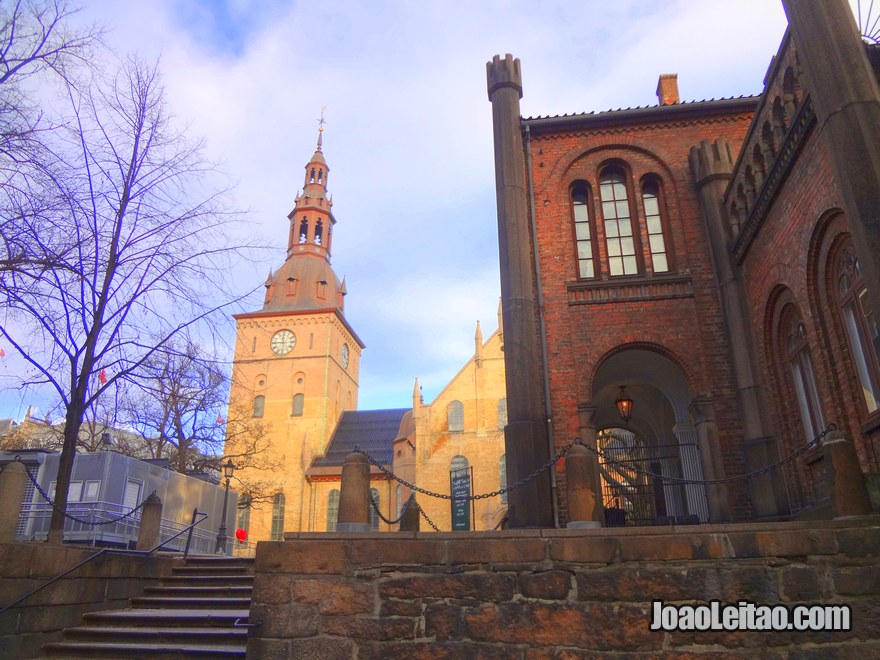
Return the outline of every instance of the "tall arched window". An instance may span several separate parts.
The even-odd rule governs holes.
[[[397,510],[396,517],[400,517],[402,510],[403,505],[402,486],[398,485],[396,488],[396,502]]]
[[[323,236],[323,222],[319,219],[316,223],[315,229],[315,233],[314,242],[317,245],[321,245]]]
[[[461,401],[455,400],[450,403],[447,408],[448,431],[464,431],[464,408]]]
[[[236,529],[243,529],[246,533],[249,529],[250,514],[252,505],[252,497],[248,494],[244,494],[238,503],[236,515]]]
[[[300,224],[299,237],[298,242],[301,244],[307,243],[308,239],[308,219],[305,217],[303,217]]]
[[[583,181],[577,181],[571,187],[571,202],[577,252],[578,266],[578,277],[583,278],[592,278],[596,276],[595,263],[595,243],[593,239],[594,234],[589,215],[589,185]]]
[[[502,454],[499,460],[499,489],[503,490],[507,488],[506,454]],[[508,502],[507,492],[503,492],[500,496],[502,505],[506,505]]]
[[[296,393],[293,398],[292,412],[292,416],[302,416],[304,409],[304,394],[300,393]]]
[[[782,353],[786,359],[793,382],[801,419],[807,442],[811,441],[821,432],[825,424],[818,393],[804,324],[795,306],[790,304],[786,307],[781,316],[780,337],[784,343]]]
[[[378,490],[374,488],[370,488],[370,493],[373,504],[370,505],[369,512],[369,519],[370,529],[373,531],[378,531],[379,527],[379,517],[376,509],[380,507],[380,496]]]
[[[253,417],[258,418],[263,417],[264,413],[265,400],[265,396],[259,395],[254,397],[253,406]]]
[[[499,400],[497,407],[497,414],[498,428],[503,430],[508,423],[507,408],[507,403],[506,397]]]
[[[623,172],[616,168],[607,168],[600,178],[600,192],[608,258],[609,274],[613,276],[638,274],[638,266],[636,245],[626,183]]]
[[[327,510],[326,527],[327,531],[336,531],[338,516],[340,493],[338,489],[334,489],[329,492],[328,499]]]
[[[868,413],[874,413],[880,405],[879,373],[877,357],[880,352],[880,328],[867,296],[866,287],[854,249],[851,245],[841,252],[837,264],[837,293],[846,332]]]
[[[270,540],[277,541],[283,540],[285,503],[285,497],[283,493],[277,493],[274,498],[273,503]]]
[[[651,255],[653,272],[657,273],[669,271],[669,264],[666,241],[664,236],[663,219],[661,213],[661,195],[659,183],[654,178],[646,180],[643,185],[642,192],[645,214],[645,219],[648,238]]]

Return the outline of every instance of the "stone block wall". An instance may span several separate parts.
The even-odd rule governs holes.
[[[263,623],[251,631],[247,658],[431,658],[587,658],[637,652],[646,657],[772,657],[880,657],[880,523],[876,518],[853,522],[824,522],[585,530],[518,530],[494,533],[290,534],[285,541],[258,544],[251,620]],[[847,604],[852,607],[853,629],[847,632],[651,632],[651,601],[657,599],[674,604],[697,604],[716,599],[726,604],[746,600],[760,604]]]
[[[78,569],[0,616],[0,648],[11,658],[39,658],[41,644],[60,640],[62,629],[82,624],[82,615],[87,612],[125,608],[132,596],[141,595],[145,586],[156,584],[161,576],[170,574],[172,559],[168,557],[152,557],[116,554],[107,554]],[[47,545],[42,543],[0,543],[0,608],[94,554],[97,549]]]

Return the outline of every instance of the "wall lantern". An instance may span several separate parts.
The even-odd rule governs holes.
[[[626,395],[625,386],[620,386],[618,397],[615,402],[620,416],[625,422],[629,422],[632,414],[633,400]]]

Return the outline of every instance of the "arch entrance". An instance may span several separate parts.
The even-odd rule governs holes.
[[[672,360],[653,350],[634,348],[618,352],[606,359],[596,371],[592,390],[597,447],[605,458],[598,459],[606,526],[709,522],[710,516],[705,485],[677,483],[674,479],[702,480],[704,476],[699,440],[688,408],[694,399],[683,372]],[[622,419],[616,403],[623,385],[627,396],[634,402],[629,420]]]

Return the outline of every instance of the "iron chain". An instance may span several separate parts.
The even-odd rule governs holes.
[[[389,525],[393,525],[399,523],[404,517],[409,506],[415,502],[415,494],[411,492],[410,496],[401,508],[398,518],[391,520],[387,519],[381,512],[371,494],[370,503],[377,516],[384,522]]]
[[[26,474],[36,489],[47,503],[55,510],[60,512],[67,518],[75,522],[86,525],[91,526],[105,525],[121,521],[131,517],[146,504],[146,499],[126,513],[122,515],[109,519],[100,521],[95,521],[79,518],[58,507],[48,494],[39,484],[27,469]],[[16,461],[21,462],[20,456],[16,456]]]

